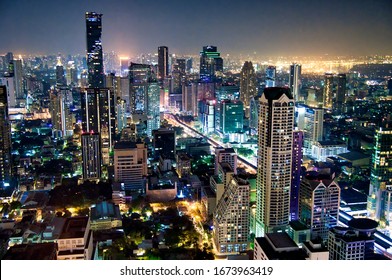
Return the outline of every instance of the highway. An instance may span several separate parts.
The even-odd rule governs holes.
[[[216,141],[211,138],[204,135],[192,127],[185,123],[180,120],[176,115],[170,113],[166,113],[164,114],[170,116],[170,119],[180,126],[189,131],[184,131],[187,133],[194,136],[198,136],[203,138],[210,144],[215,148],[218,147],[224,147],[224,145],[223,144]],[[237,159],[239,163],[246,167],[248,172],[251,173],[255,174],[257,171],[257,167],[246,159],[244,157],[237,155]],[[192,134],[188,132],[191,130]]]

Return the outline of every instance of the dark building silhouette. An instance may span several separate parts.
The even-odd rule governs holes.
[[[88,77],[88,81],[89,87],[103,87],[104,85],[103,57],[102,42],[101,43],[102,29],[102,15],[94,12],[86,12],[86,30],[87,52],[87,59]]]

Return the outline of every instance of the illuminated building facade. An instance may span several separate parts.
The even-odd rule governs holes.
[[[248,118],[250,117],[250,104],[251,98],[254,98],[257,94],[257,87],[256,76],[254,68],[251,61],[245,61],[240,74],[240,99],[243,103],[245,112],[245,117]]]
[[[162,46],[158,47],[158,79],[162,82],[169,74],[169,64],[168,57],[169,59],[168,47],[166,46]]]
[[[5,184],[9,182],[11,174],[11,129],[8,114],[8,109],[7,90],[5,86],[0,86],[0,183],[2,188]]]
[[[216,46],[204,46],[202,52],[200,52],[200,68],[199,77],[201,82],[213,82],[221,80],[221,75],[223,71],[223,59],[221,58]]]
[[[101,40],[102,32],[102,15],[94,12],[86,12],[86,25],[87,57],[88,79],[88,87],[99,88],[104,87],[103,55],[102,44]]]
[[[101,177],[101,143],[100,134],[96,132],[89,132],[81,134],[82,152],[83,174],[83,179],[88,180],[99,180]]]
[[[299,101],[300,95],[299,97],[300,92],[300,88],[301,82],[300,77],[301,79],[301,67],[303,67],[299,64],[293,63],[290,67],[289,86],[290,89],[295,101]]]
[[[292,141],[294,125],[294,100],[289,89],[273,87],[275,88],[266,88],[260,99],[259,124],[258,155],[257,173],[256,194],[256,237],[262,236],[266,233],[284,231],[289,223],[290,213],[290,193],[292,173],[291,174],[292,162],[292,152],[293,146]]]
[[[373,219],[385,222],[390,224],[392,221],[392,150],[392,130],[391,123],[387,125],[384,125],[376,130],[371,166],[370,187],[369,191],[368,204],[369,217]]]
[[[326,109],[332,109],[333,99],[333,81],[334,79],[333,74],[329,73],[325,73],[324,85],[323,102],[323,107]]]

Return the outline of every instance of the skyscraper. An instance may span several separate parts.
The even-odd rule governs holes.
[[[169,74],[169,64],[168,57],[169,59],[168,47],[166,46],[162,46],[158,47],[158,80],[162,82]]]
[[[82,152],[83,174],[83,179],[88,180],[99,180],[101,176],[101,141],[99,133],[95,132],[89,132],[81,134]]]
[[[275,87],[276,69],[276,67],[274,66],[268,66],[266,70],[266,79],[265,86],[268,87]]]
[[[392,155],[391,151],[392,139],[392,124],[385,124],[376,130],[374,144],[371,167],[370,185],[368,201],[368,205],[369,217],[376,220],[384,220],[391,224],[392,220],[392,168],[391,170],[392,162]]]
[[[324,87],[323,102],[323,107],[326,109],[332,109],[333,91],[333,74],[329,73],[325,73]]]
[[[163,129],[154,130],[153,133],[153,140],[154,154],[156,159],[157,159],[161,156],[166,159],[175,159],[176,149],[176,132],[173,130],[165,129],[161,128]]]
[[[115,130],[116,116],[115,114],[116,98],[113,90],[106,88],[87,88],[81,95],[82,105],[81,103],[82,115],[82,128],[84,132],[99,132],[102,142],[101,150],[105,154],[103,157],[103,163],[108,165],[109,161],[108,155],[114,143],[115,135]]]
[[[64,68],[61,61],[61,57],[58,57],[58,59],[56,67],[56,86],[65,86],[66,84],[66,79],[65,77]]]
[[[340,203],[340,188],[332,176],[327,176],[314,172],[310,172],[302,179],[300,188],[299,211],[299,217],[301,221],[311,229],[311,239],[321,238],[325,243],[328,238],[328,230],[338,225],[338,219]]]
[[[344,109],[345,105],[344,104],[346,100],[346,84],[347,80],[346,78],[346,74],[339,74],[338,76],[337,87],[335,107],[334,110],[337,115],[344,113]]]
[[[8,109],[7,90],[5,86],[0,86],[0,183],[3,188],[4,184],[9,183],[11,172],[11,129],[9,120],[8,115]]]
[[[245,112],[245,117],[248,118],[250,117],[250,102],[251,98],[256,96],[257,94],[256,76],[254,68],[251,61],[245,61],[245,62],[242,68],[240,78],[240,99],[243,103]]]
[[[250,190],[250,186],[248,181],[237,176],[234,176],[227,185],[221,198],[218,203],[213,220],[214,228],[213,233],[215,246],[220,254],[238,254],[249,249],[249,221],[250,209],[249,204]]]
[[[103,56],[102,44],[101,40],[102,30],[102,15],[94,12],[86,12],[85,18],[86,18],[87,59],[88,77],[88,81],[89,87],[98,88],[105,86],[104,85]]]
[[[258,154],[256,194],[256,237],[262,236],[266,233],[285,230],[289,222],[290,212],[290,198],[292,158],[292,141],[294,125],[294,99],[289,89],[273,87],[274,88],[266,88],[260,99]]]
[[[24,99],[23,79],[23,71],[22,60],[20,59],[16,59],[18,60],[13,60],[14,68],[14,75],[15,93],[16,99],[19,100]]]
[[[292,163],[292,177],[291,181],[290,200],[290,220],[298,220],[299,214],[298,216],[299,210],[299,195],[301,175],[301,168],[303,155],[302,151],[303,135],[303,131],[299,130],[293,130],[293,140]]]
[[[138,143],[127,141],[120,141],[115,144],[114,149],[114,178],[115,182],[124,183],[124,190],[135,190],[139,192],[143,192],[145,186],[143,181],[143,177],[147,176],[147,149],[144,143]]]
[[[223,59],[221,58],[216,46],[204,46],[202,51],[200,53],[200,68],[199,77],[201,82],[211,82],[220,81],[223,70]]]
[[[299,64],[294,63],[290,66],[290,70],[289,85],[290,89],[295,101],[299,101],[300,87],[301,81],[300,83],[301,69],[301,65]]]

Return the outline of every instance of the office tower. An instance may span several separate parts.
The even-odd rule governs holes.
[[[258,128],[258,120],[259,112],[258,114],[259,108],[259,101],[258,97],[252,97],[250,100],[250,107],[249,122],[249,126],[251,130],[251,133],[252,135],[257,134]]]
[[[96,88],[100,88],[104,86],[103,56],[102,44],[101,40],[102,30],[102,15],[94,12],[86,12],[86,25],[87,57],[88,79],[88,87]]]
[[[7,104],[8,108],[14,108],[16,107],[18,103],[16,97],[15,83],[14,82],[15,77],[6,76],[4,77],[0,77],[0,86],[5,86],[6,93],[7,97]]]
[[[333,99],[333,74],[331,73],[325,73],[324,85],[323,102],[323,108],[328,109],[332,109]]]
[[[115,144],[114,149],[114,178],[115,182],[124,183],[124,189],[133,191],[144,192],[145,184],[144,179],[147,175],[147,149],[144,143],[137,143],[129,141],[120,141]]]
[[[126,105],[126,112],[129,113],[130,111],[130,84],[129,77],[127,76],[125,77],[121,77],[120,80],[120,87],[119,85],[120,91],[120,97],[125,101]],[[127,73],[129,72],[129,68],[128,67]]]
[[[384,124],[376,130],[375,135],[371,167],[370,184],[368,203],[368,207],[369,217],[376,220],[384,220],[388,223],[392,223],[392,168],[391,170],[392,162],[392,155],[391,151],[392,139],[392,127],[390,123],[388,124]]]
[[[302,151],[303,135],[303,131],[299,130],[293,130],[293,137],[292,160],[292,176],[291,180],[290,201],[290,220],[299,220],[299,194],[301,178],[301,168],[303,155]]]
[[[72,135],[73,129],[74,120],[70,110],[70,102],[67,100],[72,93],[66,88],[57,88],[52,90],[51,90],[49,94],[50,98],[50,103],[49,108],[51,116],[52,128],[53,132],[60,137],[64,137],[68,135]]]
[[[187,114],[193,116],[197,116],[197,104],[198,106],[197,99],[197,83],[187,83],[183,84],[182,95],[182,101],[183,111]]]
[[[76,66],[74,61],[68,61],[67,65],[66,74],[66,83],[69,85],[74,87],[78,85],[78,75]]]
[[[289,222],[290,212],[290,200],[292,153],[292,134],[294,127],[294,100],[289,88],[266,88],[260,99],[259,126],[257,178],[256,189],[257,194],[256,211],[256,236],[262,236],[266,233],[275,232],[286,229]]]
[[[179,69],[179,67],[176,63],[174,66],[173,64],[173,68],[170,79],[169,80],[170,83],[169,90],[171,94],[181,94],[182,88],[182,77],[183,75]]]
[[[337,115],[340,115],[344,113],[344,110],[346,99],[346,74],[339,74],[338,76],[337,87],[335,107],[334,110]]]
[[[57,58],[56,73],[56,85],[57,87],[66,86],[66,79],[65,77],[64,68],[61,61],[61,57],[59,57]]]
[[[155,83],[151,83],[148,85],[147,98],[147,136],[152,136],[152,131],[160,128],[160,88],[158,84],[159,83],[153,82]]]
[[[24,99],[23,77],[23,71],[22,60],[20,59],[16,60],[13,60],[14,68],[14,75],[15,93],[16,99],[19,100]]]
[[[215,130],[215,111],[216,101],[214,100],[209,100],[203,99],[198,102],[198,112],[199,120],[201,124],[203,133],[205,134],[209,134],[214,132]]]
[[[300,92],[300,88],[301,80],[300,82],[301,72],[301,65],[299,64],[293,63],[290,67],[289,87],[293,96],[295,101],[299,101],[300,97],[299,96]]]
[[[82,116],[82,128],[84,132],[99,132],[102,142],[101,149],[103,153],[103,164],[109,164],[109,153],[112,149],[115,137],[115,129],[116,117],[115,113],[116,101],[113,90],[106,88],[87,88],[81,94],[81,98],[82,102],[81,106]]]
[[[130,99],[130,110],[131,114],[141,114],[145,116],[147,120],[146,129],[147,136],[151,137],[153,129],[158,129],[160,126],[160,90],[154,73],[151,68],[151,65],[131,63],[129,70]]]
[[[117,54],[113,51],[112,51],[108,53],[104,53],[103,57],[104,59],[104,67],[105,71],[104,74],[108,74],[112,73],[114,74],[118,73],[119,65],[120,60]]]
[[[101,176],[101,140],[99,132],[90,132],[86,132],[81,135],[82,152],[83,174],[83,179],[88,180],[99,180]]]
[[[266,87],[275,87],[276,69],[276,67],[274,66],[268,66],[266,70],[266,81],[265,83]]]
[[[319,141],[323,140],[324,109],[318,108],[312,108],[305,105],[297,105],[297,128],[304,131],[304,152],[306,155],[310,155],[312,150],[312,145]]]
[[[239,86],[233,83],[223,83],[225,84],[220,84],[215,87],[216,89],[215,93],[216,97],[215,116],[215,127],[217,132],[223,133],[222,130],[222,112],[221,107],[222,109],[222,103],[225,101],[233,101],[237,102],[239,99],[240,95],[239,90]],[[243,112],[240,113],[239,112],[237,116],[238,118],[240,114],[243,121]],[[241,101],[242,107],[243,109],[243,104]]]
[[[166,128],[160,128],[162,129],[154,130],[153,133],[153,141],[154,153],[155,159],[159,159],[160,155],[161,156],[165,159],[175,159],[176,149],[176,134],[174,130],[164,129]]]
[[[186,61],[186,73],[191,74],[193,70],[193,60],[192,58],[188,58]]]
[[[234,176],[227,185],[221,198],[218,203],[213,220],[213,234],[215,246],[219,254],[237,254],[249,250],[250,243],[248,238],[249,234],[249,223],[250,209],[249,205],[250,193],[250,186],[248,181],[237,176]]]
[[[186,73],[186,60],[182,58],[177,58],[176,61],[177,67],[178,65],[178,70],[181,74],[183,77]]]
[[[121,134],[122,130],[127,126],[126,104],[125,101],[120,98],[117,97],[116,112],[116,134]]]
[[[232,169],[235,175],[236,173],[237,175],[237,154],[233,148],[226,148],[218,147],[216,148],[215,149],[215,175],[218,175],[219,165],[219,164],[224,163],[228,163]]]
[[[219,131],[223,134],[239,133],[243,131],[244,118],[243,107],[243,103],[240,101],[236,101],[226,100],[221,102],[220,107],[220,122]]]
[[[166,46],[162,46],[158,47],[158,78],[161,83],[162,83],[165,78],[169,75],[169,58],[168,47]]]
[[[340,188],[331,175],[318,174],[315,170],[315,172],[310,172],[305,175],[301,182],[299,196],[299,217],[302,222],[311,229],[311,239],[315,239],[319,238],[326,242],[328,237],[328,230],[338,225],[340,201]]]
[[[121,70],[120,76],[123,77],[128,77],[129,67],[129,57],[120,57],[120,72]]]
[[[223,61],[221,57],[219,52],[217,52],[217,46],[204,46],[202,51],[200,53],[200,65],[199,78],[201,82],[216,82],[221,80],[221,76],[223,72]]]
[[[8,115],[8,108],[7,91],[6,86],[0,86],[0,181],[1,187],[5,187],[9,182],[11,175],[11,130],[10,123]]]
[[[257,87],[256,76],[254,68],[251,61],[245,61],[245,62],[242,68],[240,76],[240,99],[243,103],[245,111],[245,117],[248,118],[250,117],[250,101],[252,97],[256,97],[257,93]]]

